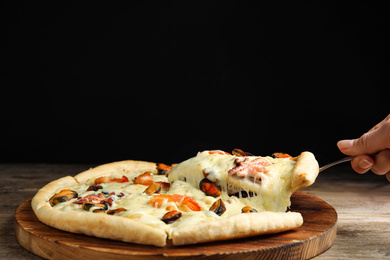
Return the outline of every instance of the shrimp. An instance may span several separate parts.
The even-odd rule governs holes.
[[[161,207],[164,202],[165,201],[170,202],[174,202],[180,209],[184,211],[188,211],[187,208],[192,211],[201,211],[201,207],[199,205],[195,200],[190,197],[182,195],[176,194],[172,194],[174,195],[155,195],[150,198],[150,202],[152,206],[157,207]]]

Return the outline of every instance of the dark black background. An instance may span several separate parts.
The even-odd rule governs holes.
[[[1,53],[1,127],[0,162],[101,163],[126,159],[132,159],[171,163],[181,161],[204,149],[223,149],[229,152],[236,147],[262,156],[281,151],[296,155],[305,150],[313,151],[322,164],[342,157],[336,146],[338,139],[358,137],[389,114],[389,61],[388,20],[384,6],[356,3],[343,5],[324,2],[254,3],[258,1],[155,1],[133,1],[124,5],[104,1],[58,2],[4,1],[1,10],[1,30],[3,46]]]

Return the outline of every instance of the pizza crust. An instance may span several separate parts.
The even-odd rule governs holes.
[[[153,245],[162,247],[165,246],[167,236],[165,232],[156,228],[121,217],[102,214],[88,214],[77,212],[62,212],[54,209],[48,205],[33,209],[40,221],[48,225],[64,231],[75,233],[79,233],[98,237],[140,244]]]
[[[195,226],[187,226],[181,227],[173,231],[172,236],[173,245],[184,245],[201,243],[222,240],[234,239],[259,235],[278,233],[296,228],[303,224],[303,219],[300,213],[290,212],[285,213],[277,212],[262,212],[258,213],[250,213],[231,216],[232,217],[222,218],[217,221],[204,221]]]
[[[314,183],[319,172],[319,166],[314,156],[311,152],[302,152],[296,159],[296,164],[292,172],[292,181],[291,188],[293,192],[301,188],[308,187]]]
[[[131,172],[135,175],[138,175],[147,171],[156,172],[156,163],[141,161],[126,160],[124,161],[115,162],[102,165],[96,167],[80,173],[74,177],[76,181],[80,183],[84,183],[89,180],[104,176],[110,176],[117,173],[126,173]]]

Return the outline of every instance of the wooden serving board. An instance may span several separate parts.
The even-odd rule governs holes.
[[[170,245],[163,248],[126,243],[65,232],[48,226],[40,222],[35,215],[31,207],[31,198],[19,206],[15,214],[15,231],[17,240],[26,249],[44,258],[51,259],[158,259],[226,259],[306,259],[311,258],[327,250],[335,240],[337,228],[337,213],[331,206],[324,201],[314,196],[297,190],[291,198],[292,203],[291,210],[302,214],[304,223],[300,228],[278,234],[261,236],[195,245],[174,247]]]

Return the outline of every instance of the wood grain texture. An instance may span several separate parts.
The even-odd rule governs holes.
[[[351,169],[349,164],[342,164],[327,170],[319,175],[315,183],[304,191],[324,200],[335,208],[338,214],[337,227],[337,236],[331,248],[316,257],[315,260],[326,260],[341,259],[345,260],[366,259],[390,259],[390,184],[384,176],[378,176],[370,172],[362,175],[356,173]],[[16,239],[14,228],[14,215],[17,208],[27,199],[33,196],[42,187],[51,181],[69,175],[74,175],[97,165],[89,164],[0,164],[0,199],[2,203],[2,209],[0,213],[0,259],[37,260],[42,258],[23,248]]]
[[[316,258],[316,260],[351,259],[390,259],[390,185],[385,176],[379,176],[369,172],[365,174],[358,174],[353,171],[347,163],[321,173],[314,184],[310,187],[304,189],[305,192],[316,196],[324,200],[335,208],[338,214],[338,227],[337,236],[332,248]]]
[[[204,244],[176,247],[169,245],[164,248],[132,244],[69,233],[52,228],[40,222],[36,217],[31,208],[31,199],[24,202],[17,210],[15,214],[15,228],[16,236],[21,245],[30,251],[47,259],[79,259],[94,258],[127,259],[204,259],[208,258],[217,259],[237,259],[237,257],[248,259],[305,259],[313,257],[323,252],[331,246],[336,236],[336,229],[337,213],[331,206],[321,199],[298,190],[293,196],[291,210],[301,212],[305,223],[298,229],[278,234]]]

